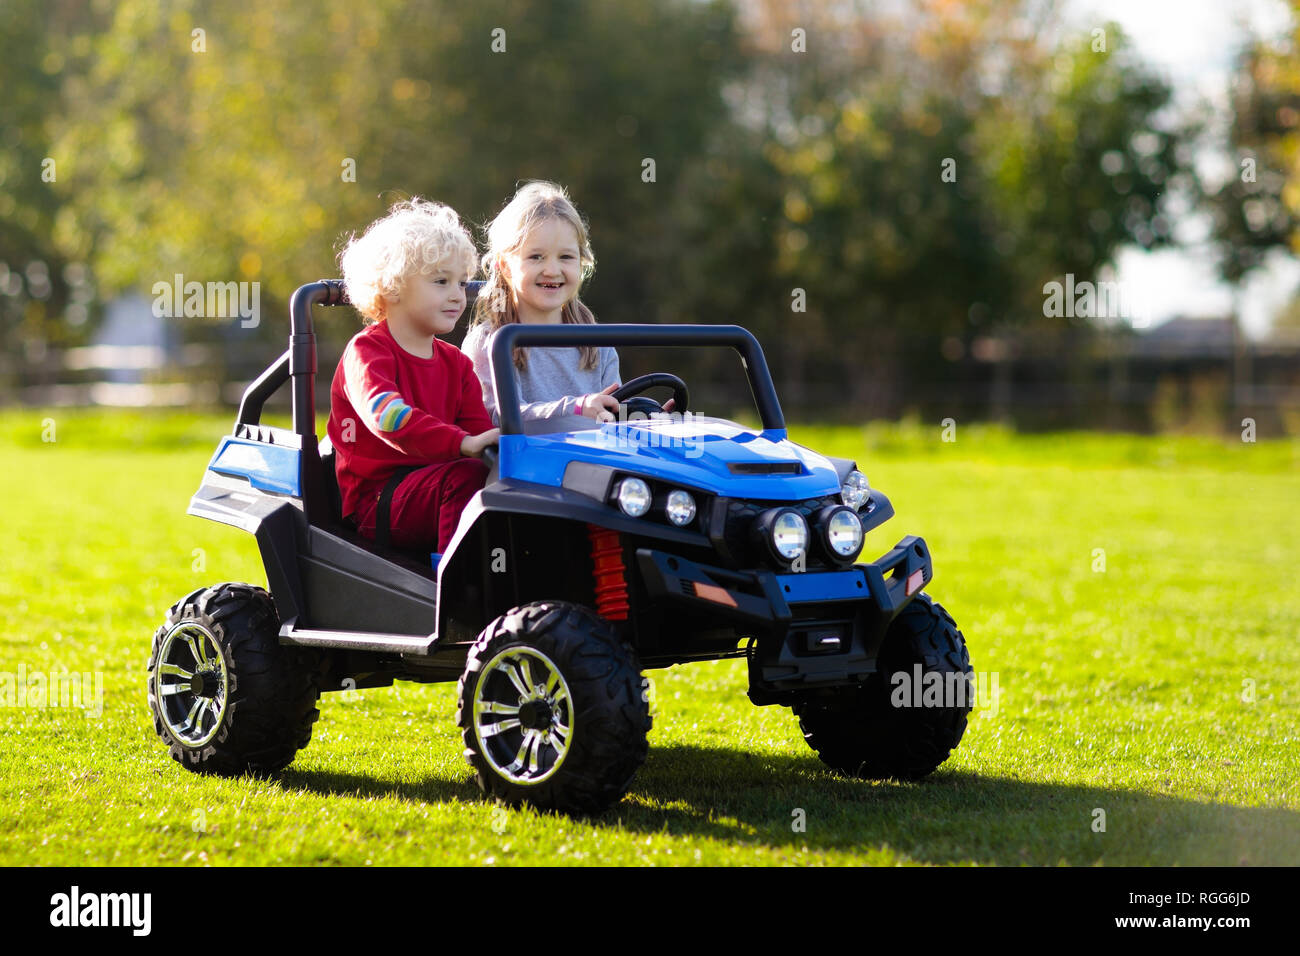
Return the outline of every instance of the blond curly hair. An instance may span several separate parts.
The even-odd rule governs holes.
[[[351,235],[339,255],[339,264],[349,300],[369,323],[386,319],[385,295],[398,296],[406,282],[414,276],[428,274],[445,264],[454,269],[459,266],[469,278],[476,272],[477,252],[470,236],[456,212],[443,204],[415,197],[392,206],[387,215],[371,224],[361,236]]]

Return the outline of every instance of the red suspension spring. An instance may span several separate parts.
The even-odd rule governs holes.
[[[588,529],[590,540],[595,582],[596,608],[601,617],[611,620],[627,620],[629,606],[621,541],[617,532],[589,524]]]

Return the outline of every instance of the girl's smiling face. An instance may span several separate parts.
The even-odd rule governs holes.
[[[558,218],[548,218],[536,224],[525,237],[518,249],[506,256],[505,263],[521,322],[556,323],[561,321],[561,308],[578,294],[580,277],[580,243],[577,231],[570,223]]]

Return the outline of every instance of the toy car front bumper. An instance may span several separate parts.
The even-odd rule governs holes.
[[[764,570],[736,572],[693,562],[649,548],[637,549],[636,559],[649,599],[664,602],[670,609],[730,619],[737,637],[752,639],[748,650],[751,700],[756,704],[791,704],[810,695],[860,684],[876,672],[879,650],[893,618],[933,578],[929,551],[922,539],[908,535],[880,559],[846,569],[783,574]]]
[[[698,563],[658,550],[640,547],[635,554],[648,597],[699,610],[707,610],[738,621],[758,625],[766,632],[784,632],[794,622],[817,615],[817,605],[870,602],[889,620],[933,578],[931,557],[923,538],[908,535],[878,560],[838,570],[780,573],[764,570],[734,571]]]

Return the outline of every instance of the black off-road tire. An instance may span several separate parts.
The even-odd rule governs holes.
[[[941,765],[962,739],[973,700],[973,672],[964,638],[949,613],[921,593],[897,615],[884,640],[877,670],[863,685],[832,704],[805,702],[793,707],[806,741],[827,765],[847,775],[873,779],[915,780],[925,776]],[[911,704],[910,684],[914,682],[918,663],[923,676],[936,673],[948,688],[956,681],[966,681],[959,696],[945,695],[941,706],[893,706],[896,688],[891,675],[907,674],[907,702]]]
[[[155,633],[149,662],[148,700],[155,728],[175,760],[188,770],[230,776],[246,773],[267,774],[282,770],[309,741],[317,717],[319,656],[311,650],[279,645],[278,618],[272,599],[264,589],[245,584],[229,583],[195,591],[170,608],[165,624]],[[200,710],[195,727],[187,728],[181,713],[195,720],[195,707]]]
[[[647,755],[651,716],[635,650],[619,637],[610,623],[584,606],[558,601],[542,601],[510,609],[484,629],[471,650],[459,684],[457,723],[462,729],[466,758],[475,771],[480,790],[509,804],[527,803],[540,808],[578,814],[598,814],[622,799]]]

